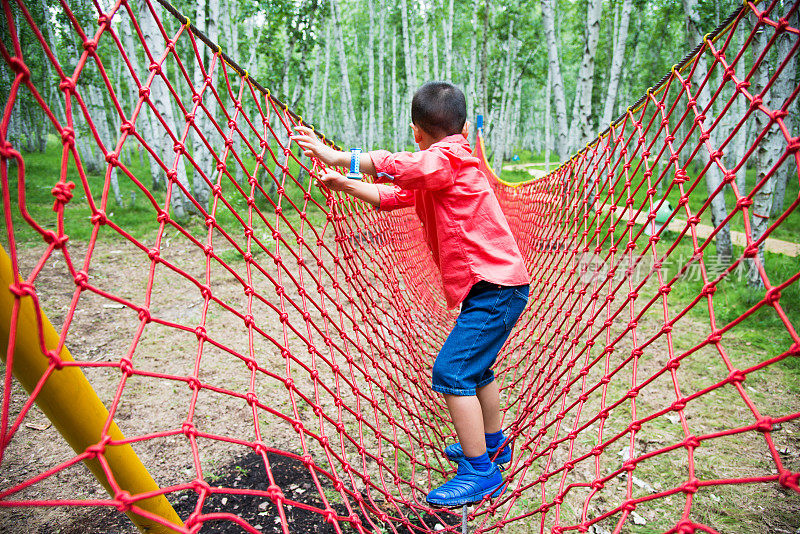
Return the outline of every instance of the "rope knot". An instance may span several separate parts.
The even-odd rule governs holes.
[[[30,70],[21,58],[15,56],[11,58],[9,62],[11,69],[21,76],[23,82],[27,82],[30,77]]]
[[[76,88],[75,84],[73,80],[67,78],[62,80],[59,84],[59,89],[63,92],[68,96],[72,93],[74,93]]]
[[[93,225],[105,225],[107,222],[107,216],[104,211],[99,210],[91,216],[91,221]]]
[[[24,282],[20,282],[15,284],[11,284],[8,290],[18,298],[27,297],[25,296],[35,297],[36,294],[35,287],[32,283]]]
[[[63,205],[68,203],[73,197],[72,191],[75,187],[75,183],[71,182],[58,182],[51,191],[52,194],[56,199],[53,206],[53,210],[56,211],[59,205],[59,204]]]
[[[0,144],[0,157],[8,159],[16,158],[20,153],[13,149],[13,145],[7,141],[2,141]]]
[[[83,45],[84,50],[88,52],[88,54],[94,56],[96,52],[97,48],[97,41],[93,40],[88,40],[90,41],[85,41]]]
[[[88,284],[88,275],[85,271],[81,270],[76,273],[74,279],[75,284],[82,290],[85,290]]]

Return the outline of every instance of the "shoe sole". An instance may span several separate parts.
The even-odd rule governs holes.
[[[505,492],[506,484],[504,480],[498,487],[491,491],[491,494],[487,493],[479,496],[469,496],[464,498],[463,502],[459,501],[455,503],[450,502],[446,503],[438,503],[426,499],[426,502],[433,507],[438,508],[444,508],[451,509],[460,508],[464,506],[478,503],[488,496],[491,498],[496,498],[501,496]]]

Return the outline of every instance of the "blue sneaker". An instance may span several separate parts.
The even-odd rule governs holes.
[[[457,507],[481,501],[485,496],[499,497],[505,489],[501,472],[494,463],[488,471],[478,472],[468,462],[463,460],[458,463],[458,468],[456,476],[428,494],[427,501],[431,505],[439,507]]]
[[[487,452],[490,460],[499,465],[509,463],[512,458],[511,448],[509,446],[505,446],[500,451],[497,455],[498,450],[499,449],[487,447]],[[454,443],[454,444],[447,446],[444,451],[447,458],[452,461],[457,462],[464,459],[465,457],[460,443]],[[495,458],[495,454],[498,456]]]

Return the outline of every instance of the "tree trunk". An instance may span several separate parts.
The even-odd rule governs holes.
[[[145,137],[170,173],[175,172],[175,180],[165,179],[170,200],[169,205],[172,209],[176,219],[183,219],[188,216],[191,205],[188,199],[181,189],[174,182],[180,183],[188,192],[189,188],[184,162],[174,151],[174,142],[168,131],[164,130],[159,121],[151,120],[150,135]],[[173,114],[170,100],[171,96],[162,77],[155,75],[151,84],[149,100],[152,106],[151,111],[160,114],[169,130],[177,137],[179,136]],[[164,54],[165,45],[152,14],[148,8],[144,0],[136,0],[135,4],[139,13],[138,20],[145,42],[150,49],[152,55],[156,58]],[[152,3],[155,16],[160,18],[161,8],[159,3]]]
[[[345,119],[345,128],[346,132],[344,136],[347,143],[354,143],[356,140],[356,130],[357,126],[351,93],[348,64],[344,44],[344,39],[342,33],[339,13],[338,2],[334,0],[331,0],[331,11],[332,21],[338,53],[342,78],[340,84],[342,96],[342,103]]]
[[[595,58],[599,37],[600,25],[599,21],[602,4],[602,0],[589,0],[587,5],[586,26],[582,63],[578,71],[578,75],[572,121],[570,130],[571,150],[573,151],[582,149],[593,136],[595,130],[591,119],[592,109],[592,93],[594,80]]]
[[[385,116],[385,82],[384,78],[385,74],[385,62],[386,58],[385,51],[386,20],[385,5],[385,0],[380,0],[379,9],[379,28],[378,51],[378,106],[377,129],[378,142],[377,146],[384,146],[385,140],[384,132]]]
[[[106,106],[103,95],[103,91],[96,85],[92,85],[87,88],[88,99],[85,102],[89,111],[91,119],[103,148],[103,150],[96,150],[96,159],[95,166],[98,170],[106,167],[106,177],[110,182],[115,200],[118,206],[122,206],[123,203],[118,182],[116,166],[112,166],[105,161],[104,150],[107,154],[115,149],[111,133],[108,126],[108,119],[106,111],[111,106]]]
[[[375,27],[375,16],[373,2],[368,2],[369,17],[368,40],[368,46],[367,50],[368,56],[368,70],[369,112],[367,138],[365,145],[368,148],[375,146],[376,125],[375,100],[375,67],[374,63],[375,49],[374,31]]]
[[[613,118],[613,113],[617,95],[622,67],[624,61],[630,16],[632,9],[632,0],[623,0],[619,18],[619,26],[615,29],[614,36],[614,44],[612,61],[609,73],[609,79],[606,97],[601,121],[599,125],[599,131],[609,126]]]
[[[477,120],[478,108],[477,83],[478,78],[477,73],[477,64],[478,54],[476,53],[477,41],[477,32],[473,30],[470,34],[470,43],[469,54],[470,58],[469,81],[469,88],[466,96],[468,109],[467,110],[468,116],[473,122]],[[475,0],[472,11],[471,28],[477,27],[477,17],[480,6],[480,0]],[[472,138],[473,145],[476,141]]]
[[[331,53],[332,32],[331,25],[326,25],[325,50],[325,67],[323,79],[323,89],[320,118],[325,121],[326,127],[331,128],[331,125],[328,116],[327,106],[328,102],[328,88],[331,84],[330,75]]]
[[[305,114],[309,123],[314,124],[316,116],[316,102],[318,90],[319,74],[320,52],[319,47],[315,46],[313,53],[314,58],[313,62],[312,87],[307,101],[305,107]]]
[[[736,165],[740,163],[745,163],[736,171],[736,183],[739,196],[747,196],[746,179],[747,162],[743,162],[746,151],[746,143],[749,138],[748,127],[752,121],[745,121],[733,141],[731,149],[732,153],[732,160],[731,165]],[[731,110],[733,127],[744,117],[747,110],[747,100],[744,95],[738,95]],[[737,50],[744,46],[749,34],[748,17],[743,17],[739,22],[736,32],[736,40]],[[744,80],[747,72],[745,60],[747,56],[743,54],[737,63],[735,68],[737,80]]]
[[[508,130],[507,123],[509,122],[508,113],[508,109],[510,105],[510,99],[513,98],[513,89],[509,87],[511,79],[511,66],[514,60],[515,49],[513,35],[513,21],[510,22],[509,29],[509,33],[505,56],[506,60],[504,70],[503,89],[501,100],[500,111],[497,117],[497,126],[496,130],[498,134],[493,140],[493,160],[492,165],[494,172],[497,176],[501,176],[502,172],[502,164]]]
[[[443,17],[443,32],[445,44],[444,51],[444,79],[448,81],[452,81],[453,37],[454,13],[454,0],[449,0],[449,5],[445,17]],[[470,54],[474,56],[474,45],[469,51]],[[474,31],[472,38],[474,41]]]
[[[552,146],[551,135],[551,125],[552,121],[551,110],[551,96],[552,74],[549,68],[548,71],[545,95],[545,114],[544,118],[545,136],[545,172],[550,173],[550,155]]]
[[[410,28],[409,23],[407,0],[401,0],[401,17],[403,41],[405,73],[406,75],[406,98],[403,99],[403,107],[400,111],[403,125],[409,121],[407,120],[413,94],[417,86],[417,76],[416,69],[417,55],[413,28]],[[408,138],[408,133],[397,132],[401,135],[401,147],[404,147]],[[404,127],[403,132],[407,132]]]
[[[423,41],[423,83],[432,80],[430,66],[430,53],[431,45],[429,25],[430,25],[430,12],[426,6],[422,15]]]
[[[751,193],[753,201],[750,220],[752,241],[755,242],[762,238],[770,223],[770,213],[773,208],[773,200],[779,169],[773,169],[779,159],[782,147],[783,136],[776,124],[770,125],[767,117],[762,113],[754,113],[755,130],[753,138],[760,136],[763,131],[768,130],[755,150],[756,184],[757,190]],[[753,94],[761,96],[763,106],[769,109],[776,109],[782,104],[779,88],[783,83],[779,81],[768,90],[765,90],[771,76],[774,72],[776,66],[771,63],[773,55],[767,52],[759,65],[754,65],[753,86],[751,90]],[[764,247],[762,242],[758,247],[757,258],[749,260],[748,285],[754,288],[764,288],[764,281],[758,269],[758,264],[765,268]],[[773,28],[764,25],[763,29],[757,33],[753,48],[753,56],[756,62],[769,45],[769,38]]]
[[[551,86],[554,96],[558,142],[557,150],[560,161],[565,161],[569,153],[567,112],[563,78],[561,74],[557,42],[556,42],[553,0],[542,0],[542,10],[543,22],[548,52],[549,70],[552,81]]]
[[[488,29],[489,21],[489,1],[485,0],[484,6],[482,43],[481,50],[481,96],[480,109],[484,116],[484,126],[488,120],[488,45],[489,33]]]
[[[789,60],[772,88],[773,94],[774,109],[785,106],[786,101],[790,98],[794,88],[797,69],[797,54],[795,53]],[[787,179],[796,177],[797,168],[787,161],[776,177],[775,191],[771,213],[773,217],[778,217],[783,213]],[[777,39],[777,61],[779,65],[791,54],[791,50],[797,40],[797,36],[784,31]],[[783,120],[788,132],[794,132],[797,111],[792,111],[792,107],[796,107],[796,102],[790,104],[786,107],[787,113]],[[790,15],[785,13],[793,6],[788,0],[784,5],[784,18],[787,18],[790,27],[797,28],[800,21],[800,16],[796,8]]]
[[[396,152],[399,150],[400,142],[400,134],[398,121],[400,116],[399,103],[399,94],[398,79],[399,75],[397,71],[397,37],[396,32],[392,32],[392,66],[391,87],[392,123],[393,131],[392,135],[393,143],[393,151]]]
[[[708,196],[711,200],[711,213],[712,225],[719,230],[715,236],[717,252],[717,258],[720,265],[726,265],[730,262],[732,255],[730,228],[728,224],[722,225],[722,221],[727,217],[727,209],[725,203],[725,189],[719,187],[722,183],[722,177],[716,164],[711,164],[706,172],[705,177]],[[701,89],[708,72],[704,55],[697,59],[697,63],[694,69],[693,84],[694,95],[696,100],[696,115],[706,113],[706,119],[695,128],[702,127],[707,130],[713,123],[714,119],[711,104],[710,90],[706,82]],[[703,35],[698,12],[698,0],[682,0],[687,20],[687,25],[690,37],[690,45],[701,42]],[[710,130],[708,143],[713,147],[718,147],[717,130]],[[698,151],[698,155],[705,166],[708,162],[708,150],[703,148]]]

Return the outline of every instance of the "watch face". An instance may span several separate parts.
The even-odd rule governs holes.
[[[360,179],[360,160],[361,148],[352,148],[351,151],[350,167],[350,171],[348,175],[349,178],[354,178],[350,175],[359,175]]]

